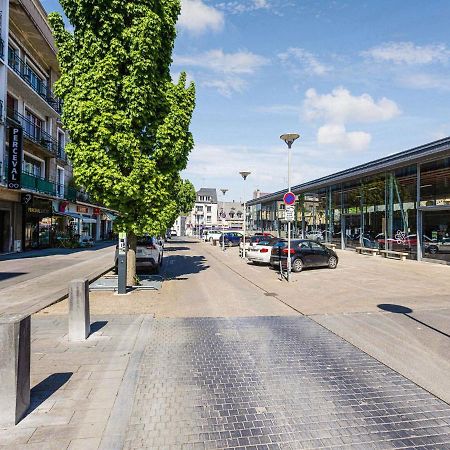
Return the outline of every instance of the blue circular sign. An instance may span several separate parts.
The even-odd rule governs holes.
[[[292,205],[295,203],[296,197],[293,192],[288,192],[284,195],[283,200],[286,205]]]

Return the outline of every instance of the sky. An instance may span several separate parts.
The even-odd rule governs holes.
[[[256,188],[269,193],[287,187],[287,145],[279,138],[282,133],[300,133],[300,139],[293,144],[291,178],[293,185],[323,176],[394,153],[450,136],[450,31],[450,2],[446,0],[411,0],[405,1],[367,0],[182,0],[182,12],[177,25],[178,32],[173,55],[172,75],[175,81],[183,70],[196,85],[196,107],[191,125],[195,146],[183,176],[190,179],[196,187],[227,188],[226,201],[249,199]],[[42,0],[48,12],[60,9],[57,0]],[[243,170],[251,172],[245,183],[238,173]]]

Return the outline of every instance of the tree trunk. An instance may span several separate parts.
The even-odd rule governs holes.
[[[136,284],[135,280],[136,276],[136,256],[137,238],[134,233],[130,232],[127,236],[128,242],[127,265],[127,286],[132,286]]]

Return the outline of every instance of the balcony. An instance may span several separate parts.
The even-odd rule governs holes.
[[[27,63],[17,56],[16,51],[10,47],[8,47],[8,66],[22,79],[42,98],[59,114],[61,114],[63,105],[62,100],[56,97],[50,89],[45,81],[41,80],[34,71]]]
[[[45,131],[41,127],[13,109],[7,107],[7,116],[10,121],[21,125],[23,129],[24,137],[37,144],[44,149],[49,152],[55,157],[66,160],[66,156],[64,151],[64,147],[59,144],[50,134]]]

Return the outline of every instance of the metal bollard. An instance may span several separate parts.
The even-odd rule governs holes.
[[[89,296],[89,283],[88,279],[78,279],[72,281],[69,285],[69,341],[79,341],[86,340],[90,333],[90,319]]]
[[[10,321],[0,321],[0,428],[13,426],[19,422],[25,414],[30,404],[30,349],[31,345],[30,336],[30,324],[31,322],[30,315],[22,318],[14,318]]]

